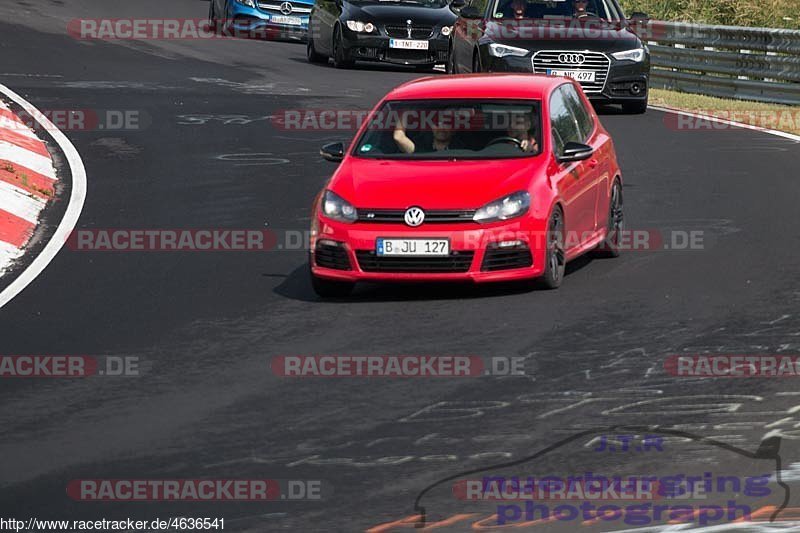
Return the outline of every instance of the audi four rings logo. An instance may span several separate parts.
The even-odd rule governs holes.
[[[280,12],[285,15],[288,15],[292,13],[293,9],[293,7],[291,3],[287,1],[280,4]]]
[[[404,216],[405,223],[409,226],[414,227],[421,225],[424,221],[425,217],[425,213],[421,208],[417,207],[412,207],[407,209]]]
[[[558,56],[558,61],[562,63],[577,64],[583,64],[586,59],[583,54],[569,53],[563,53]]]

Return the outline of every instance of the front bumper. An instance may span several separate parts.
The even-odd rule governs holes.
[[[428,39],[428,50],[411,50],[390,48],[390,36],[380,29],[372,34],[357,33],[346,29],[343,32],[343,45],[347,58],[353,60],[379,62],[402,65],[430,65],[446,63],[448,59],[449,43],[449,38],[440,34],[438,28],[435,35]]]
[[[535,278],[543,274],[545,262],[545,248],[543,239],[536,237],[544,235],[545,221],[538,222],[526,216],[514,221],[483,225],[475,224],[427,224],[418,228],[410,228],[402,224],[340,223],[318,216],[316,233],[312,232],[310,262],[313,274],[319,277],[343,281],[454,281],[495,282]],[[440,261],[421,258],[417,261],[400,260],[403,265],[413,264],[410,271],[390,261],[381,265],[374,251],[378,238],[422,238],[449,239],[451,256]],[[510,247],[510,242],[518,242],[518,246]],[[527,255],[529,261],[521,260]],[[503,243],[504,248],[499,248],[499,243]],[[443,268],[443,262],[449,265]]]
[[[650,66],[649,59],[639,63],[635,63],[631,61],[621,61],[611,58],[607,77],[601,92],[586,92],[587,97],[593,101],[613,103],[618,103],[647,100],[649,89],[649,80]],[[530,55],[524,57],[508,56],[498,58],[488,55],[488,71],[493,72],[521,72],[534,73],[532,60]]]
[[[247,36],[254,38],[306,40],[310,13],[292,13],[288,16],[295,17],[301,21],[299,25],[280,23],[274,21],[274,17],[282,17],[286,16],[277,11],[259,8],[253,8],[233,2],[226,26],[226,29],[236,35]]]

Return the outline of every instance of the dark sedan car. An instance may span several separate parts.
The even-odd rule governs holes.
[[[446,0],[319,0],[311,12],[307,54],[310,62],[327,62],[330,57],[337,68],[349,68],[356,61],[374,61],[415,66],[420,69],[431,69],[438,63],[443,65],[447,61],[452,27],[457,17],[449,7]]]
[[[448,65],[448,72],[522,72],[571,77],[580,83],[590,100],[619,104],[629,113],[642,113],[646,111],[648,100],[650,61],[649,50],[632,29],[616,0],[453,0],[452,7],[460,12],[452,37],[452,51]],[[643,14],[634,14],[635,20],[641,21],[647,17]]]

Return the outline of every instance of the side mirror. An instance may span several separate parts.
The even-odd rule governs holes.
[[[466,0],[453,0],[450,4],[450,8],[454,11],[458,11],[465,7],[467,5]]]
[[[325,160],[333,162],[340,162],[343,160],[345,147],[343,143],[339,142],[340,143],[332,143],[324,145],[320,150],[320,154]]]
[[[480,10],[473,6],[465,6],[460,11],[460,16],[466,19],[478,19],[482,18],[482,14]]]
[[[588,145],[571,141],[564,146],[562,154],[557,157],[558,161],[561,163],[585,160],[592,156],[594,152],[594,148]]]

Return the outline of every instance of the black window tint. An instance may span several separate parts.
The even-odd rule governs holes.
[[[563,91],[566,104],[576,120],[581,137],[580,142],[586,143],[594,128],[594,122],[592,116],[586,108],[575,87],[571,85],[564,85],[558,90]]]
[[[572,113],[567,104],[562,87],[552,93],[550,103],[550,115],[553,132],[553,137],[554,149],[556,154],[561,154],[563,150],[564,145],[569,142],[583,142],[583,137],[578,128],[577,123]]]

